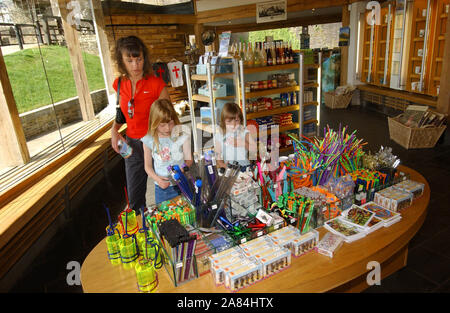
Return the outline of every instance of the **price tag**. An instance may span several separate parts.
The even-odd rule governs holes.
[[[215,204],[213,205],[212,205],[211,209],[212,207],[212,211],[213,210],[217,209],[217,205]]]
[[[217,165],[215,157],[214,158],[213,156],[212,161],[213,166],[216,166]]]
[[[246,238],[242,238],[244,239],[241,239],[240,243],[241,241],[241,245],[242,244],[246,242],[247,241]]]
[[[281,224],[277,224],[275,225],[274,226],[275,231],[276,230],[279,229],[280,225]]]
[[[291,218],[290,223],[291,221],[291,224],[295,223],[296,219],[295,218]]]
[[[213,174],[213,170],[212,165],[208,165],[208,171],[211,176]]]
[[[260,231],[257,233],[257,237],[260,237],[263,233],[264,232]]]
[[[180,262],[176,264],[176,268],[180,268],[184,265],[182,264],[184,263]]]

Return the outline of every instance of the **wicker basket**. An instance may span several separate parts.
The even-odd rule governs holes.
[[[351,101],[353,95],[353,91],[348,92],[343,94],[337,95],[333,92],[325,92],[324,95],[325,105],[330,108],[333,109],[346,109],[349,105]]]
[[[403,147],[407,149],[424,148],[430,148],[434,147],[440,137],[446,129],[446,125],[438,127],[422,128],[411,128],[399,122],[397,117],[392,118],[388,116],[388,121],[390,138]]]

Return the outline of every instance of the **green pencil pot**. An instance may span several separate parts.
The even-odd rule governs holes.
[[[135,270],[137,277],[137,283],[139,292],[144,293],[150,293],[155,291],[158,284],[157,274],[152,262],[141,259],[135,266]]]
[[[133,236],[129,236],[131,237],[122,238],[120,242],[120,252],[122,264],[125,270],[126,269],[131,269],[135,266],[136,260],[138,257],[138,252],[136,242],[136,238]]]
[[[143,243],[145,243],[146,235],[143,228],[141,228],[136,235],[137,240],[139,249],[139,254],[142,254],[144,250],[141,249]],[[149,230],[147,230],[147,238],[154,238],[152,232]]]
[[[107,250],[107,254],[110,261],[113,265],[117,265],[121,263],[120,244],[121,239],[119,234],[117,233],[113,233],[113,235],[108,235],[106,238]]]

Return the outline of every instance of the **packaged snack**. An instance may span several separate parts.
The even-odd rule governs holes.
[[[246,287],[259,281],[263,277],[262,270],[262,264],[258,262],[249,262],[242,265],[228,272],[227,272],[225,280],[225,286],[234,292],[238,290]]]
[[[343,237],[333,233],[327,232],[317,245],[317,252],[332,258],[336,252],[342,245],[344,241]]]

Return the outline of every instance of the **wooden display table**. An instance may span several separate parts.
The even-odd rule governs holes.
[[[424,194],[409,207],[401,212],[402,219],[390,227],[377,230],[363,238],[352,243],[344,243],[332,259],[314,252],[296,258],[292,256],[292,265],[285,270],[244,289],[239,292],[324,292],[328,291],[351,292],[358,292],[368,288],[366,277],[372,268],[367,269],[367,264],[372,261],[378,261],[381,265],[381,275],[382,279],[388,276],[405,266],[407,262],[408,244],[423,224],[426,216],[426,211],[430,198],[430,188],[424,177],[414,170],[400,165],[399,170],[410,174],[411,179],[425,184]],[[138,292],[135,270],[124,270],[122,265],[112,265],[107,257],[105,238],[89,253],[81,268],[81,284],[84,292],[116,293],[133,293]],[[196,279],[175,288],[164,267],[157,271],[159,282],[156,292],[209,293],[231,292],[223,286],[218,287],[214,284],[211,274],[205,274]],[[322,226],[318,230],[321,238],[327,232]]]

